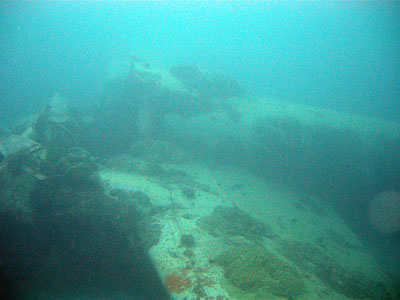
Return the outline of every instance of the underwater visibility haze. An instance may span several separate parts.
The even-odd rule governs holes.
[[[1,1],[0,11],[0,299],[212,299],[225,300],[330,299],[400,299],[400,3],[395,1],[9,1]]]
[[[137,55],[158,63],[177,64],[194,64],[210,70],[226,72],[244,84],[254,94],[270,96],[282,100],[377,116],[381,118],[398,119],[399,78],[400,60],[399,56],[400,20],[399,5],[396,1],[359,3],[355,2],[345,3],[331,1],[311,2],[269,2],[259,1],[217,2],[197,1],[189,2],[171,1],[85,2],[44,1],[40,2],[6,1],[1,3],[1,67],[2,102],[7,101],[9,106],[20,112],[24,106],[16,103],[31,103],[33,98],[39,102],[43,95],[50,97],[54,91],[68,93],[72,101],[88,101],[98,97],[111,59],[120,56]]]

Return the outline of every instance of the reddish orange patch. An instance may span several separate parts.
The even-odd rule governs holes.
[[[165,278],[165,283],[167,288],[169,292],[176,293],[180,293],[186,290],[190,287],[191,287],[191,280],[187,278],[182,277],[182,276],[175,273],[169,273]]]

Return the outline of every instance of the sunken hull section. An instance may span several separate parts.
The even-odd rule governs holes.
[[[77,112],[67,107],[65,97],[57,94],[42,111],[26,122],[15,127],[8,140],[7,152],[2,155],[0,178],[1,211],[1,294],[16,299],[53,299],[81,297],[91,299],[209,299],[228,300],[253,299],[393,299],[396,292],[392,280],[363,245],[352,219],[356,210],[363,225],[369,226],[366,208],[376,193],[399,188],[399,124],[251,97],[233,79],[190,67],[156,68],[135,60],[125,75],[115,78],[108,91],[110,98],[118,96],[118,101],[109,102],[107,110],[90,109],[86,112]],[[19,149],[22,141],[33,141]]]

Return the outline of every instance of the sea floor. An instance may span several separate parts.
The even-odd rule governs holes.
[[[272,300],[295,299],[390,299],[385,290],[389,281],[380,267],[366,250],[355,235],[324,199],[268,183],[263,179],[240,169],[217,167],[207,163],[169,164],[156,164],[140,159],[127,156],[115,160],[115,164],[109,164],[98,172],[107,189],[121,189],[133,193],[139,192],[147,195],[153,208],[164,207],[151,215],[151,224],[162,228],[157,243],[150,248],[149,253],[165,285],[175,300],[204,299],[232,300],[247,299],[268,299]]]

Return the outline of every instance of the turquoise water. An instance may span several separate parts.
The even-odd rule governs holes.
[[[400,255],[400,2],[378,2],[151,1],[103,2],[79,1],[46,1],[40,2],[2,1],[0,9],[0,294],[23,299],[171,299],[204,299],[223,276],[235,289],[232,299],[244,299],[249,289],[257,299],[361,299],[399,299]],[[255,283],[243,283],[231,264],[234,259],[239,266],[252,275],[246,261],[257,264],[257,272],[267,278],[272,272],[262,264],[285,270],[273,283],[254,278]],[[211,246],[227,252],[203,258]],[[213,294],[216,299],[228,300],[227,290],[220,294]],[[199,280],[205,269],[214,271],[208,278]],[[183,261],[179,275],[170,267]],[[360,258],[360,270],[350,268]],[[191,283],[184,277],[192,271]],[[374,258],[384,271],[373,265]]]
[[[49,97],[57,91],[65,94],[78,102],[95,101],[101,96],[104,79],[110,59],[134,53],[151,61],[172,64],[195,64],[207,69],[226,72],[241,82],[254,94],[270,96],[282,100],[371,115],[386,119],[398,119],[399,113],[400,25],[400,6],[396,1],[359,3],[287,3],[254,1],[213,3],[204,1],[185,3],[179,1],[118,3],[54,2],[32,3],[11,2],[1,2],[1,67],[2,103],[7,104],[8,112],[1,118],[11,118],[25,109],[24,102],[31,109],[45,97]]]

